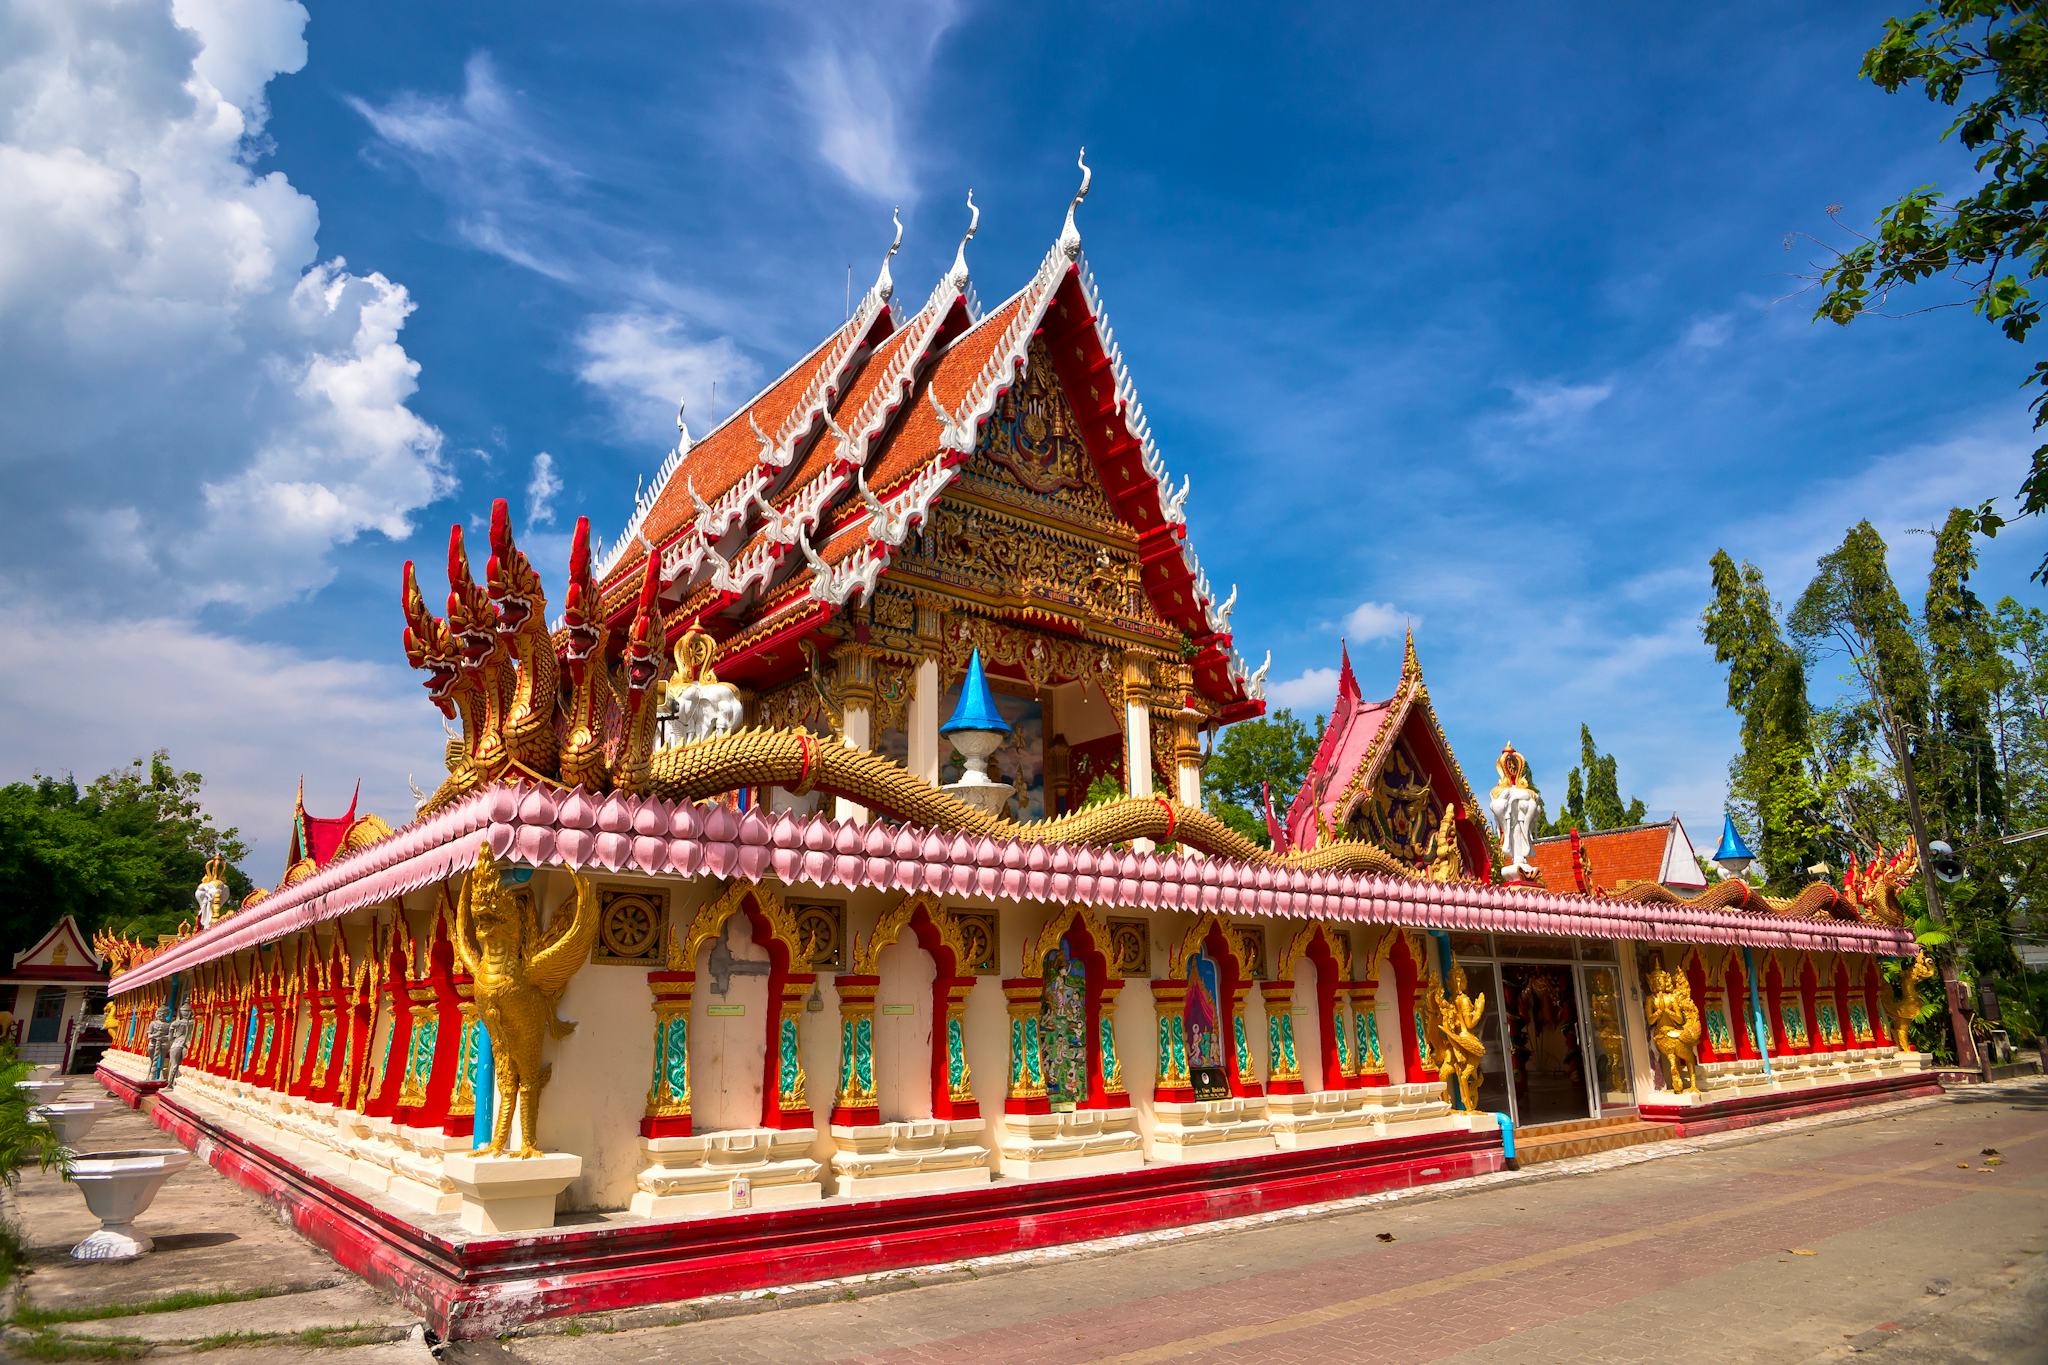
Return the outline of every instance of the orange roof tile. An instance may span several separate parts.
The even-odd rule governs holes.
[[[1580,834],[1582,852],[1590,866],[1592,890],[1611,893],[1627,882],[1659,880],[1674,827],[1668,822],[1616,830]],[[1576,890],[1569,835],[1547,838],[1534,842],[1529,859],[1540,871],[1544,887],[1556,893]]]
[[[859,310],[769,386],[691,447],[658,495],[639,532],[658,546],[697,515],[689,487],[709,503],[734,487],[759,462],[760,446],[747,419],[771,433],[787,420],[825,362],[838,350],[853,328],[864,325],[878,330],[893,326],[892,314],[885,306],[871,322],[865,322]],[[641,549],[631,546],[606,575],[608,582],[621,581],[640,560]]]

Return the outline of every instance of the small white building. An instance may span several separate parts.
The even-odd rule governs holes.
[[[0,977],[0,1008],[12,1011],[12,1038],[23,1060],[38,1064],[56,1063],[61,1071],[68,1071],[81,1031],[96,1020],[106,1006],[107,970],[101,958],[92,950],[71,915],[60,919],[35,945],[14,955],[10,969]]]

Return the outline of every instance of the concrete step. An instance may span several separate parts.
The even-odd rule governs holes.
[[[1593,1120],[1516,1130],[1516,1165],[1520,1167],[1612,1150],[1642,1143],[1665,1140],[1675,1135],[1672,1126],[1628,1118]]]

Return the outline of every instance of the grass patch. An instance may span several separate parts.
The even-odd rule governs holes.
[[[61,1324],[169,1312],[270,1297],[279,1292],[268,1287],[243,1290],[179,1291],[149,1300],[76,1307],[40,1308],[24,1299],[17,1305],[14,1320],[17,1325],[33,1329]]]
[[[311,1348],[334,1347],[352,1347],[370,1344],[385,1339],[386,1329],[375,1323],[358,1322],[347,1324],[307,1328],[295,1334],[292,1339],[298,1345]]]
[[[250,1330],[229,1330],[208,1335],[182,1344],[185,1349],[194,1352],[206,1352],[239,1346],[272,1343],[281,1340],[280,1334],[270,1332]]]
[[[87,1361],[140,1359],[149,1350],[149,1343],[139,1338],[125,1337],[85,1338],[65,1337],[49,1331],[40,1331],[27,1340],[8,1343],[16,1359],[27,1361]]]

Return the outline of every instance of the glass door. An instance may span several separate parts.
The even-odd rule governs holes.
[[[1579,997],[1572,963],[1502,963],[1501,970],[1503,992],[1501,1014],[1507,1024],[1517,1125],[1529,1126],[1585,1119],[1591,1114],[1581,1038]]]
[[[1587,1048],[1594,1060],[1591,1079],[1595,1102],[1604,1110],[1631,1107],[1636,1103],[1630,1075],[1621,995],[1617,971],[1612,965],[1585,963],[1578,968],[1584,990]]]

